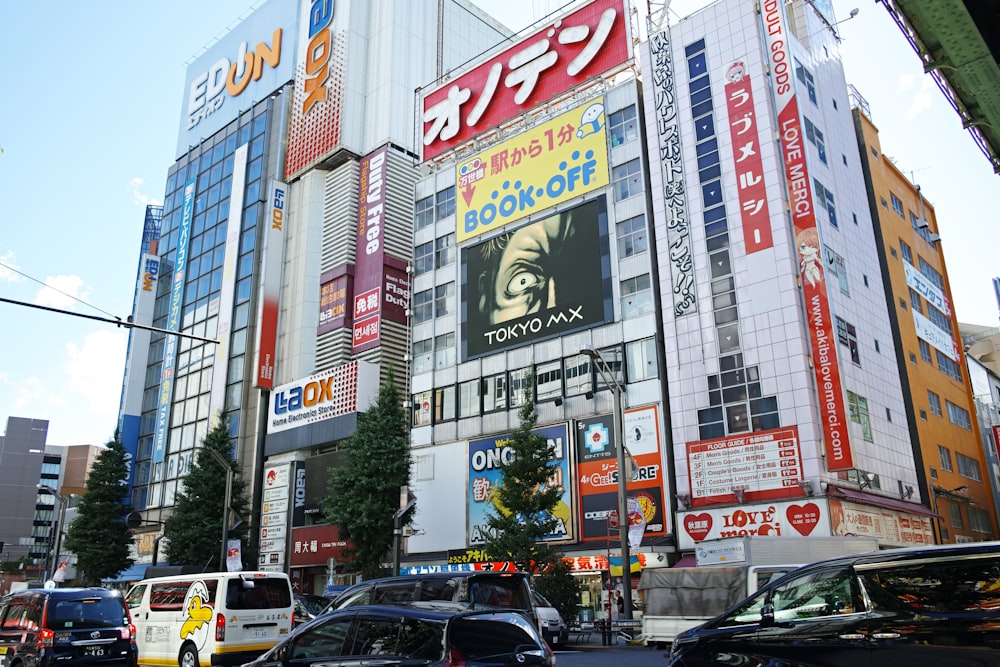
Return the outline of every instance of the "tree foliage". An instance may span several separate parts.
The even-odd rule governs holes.
[[[246,497],[246,484],[233,457],[233,448],[229,434],[228,419],[222,418],[216,426],[206,435],[187,475],[183,480],[184,488],[177,491],[173,513],[164,522],[164,536],[168,541],[165,551],[165,558],[172,565],[187,565],[222,571],[226,571],[226,562],[220,563],[222,544],[222,525],[225,501],[226,474],[219,461],[206,450],[213,450],[222,456],[234,472],[231,493],[231,508],[242,521],[227,533],[229,539],[242,539],[243,569],[256,569],[256,559],[253,548],[246,539],[249,532],[249,502]]]
[[[348,543],[345,554],[367,579],[386,575],[382,564],[391,560],[390,550],[393,544],[393,515],[399,509],[400,487],[408,484],[411,464],[408,415],[403,409],[391,368],[388,379],[380,389],[376,403],[359,415],[356,432],[344,443],[345,457],[343,464],[329,469],[328,495],[324,500],[324,516],[329,523],[338,527],[340,538]],[[411,511],[401,524],[405,525],[413,521]]]
[[[570,567],[564,560],[559,559],[548,569],[543,573],[533,577],[532,586],[542,594],[559,612],[564,621],[568,624],[574,623],[579,614],[579,604],[584,586],[580,578],[573,575]]]
[[[502,476],[498,486],[490,491],[493,508],[486,513],[490,536],[486,539],[485,550],[494,559],[515,561],[520,569],[535,573],[542,571],[561,556],[540,540],[558,527],[559,521],[553,511],[559,503],[564,488],[553,484],[555,446],[533,431],[538,418],[534,408],[533,374],[528,379],[519,413],[520,423],[509,440],[509,456],[502,458],[501,470]]]
[[[126,452],[116,429],[114,437],[97,456],[86,480],[86,492],[76,506],[77,515],[70,525],[62,545],[62,551],[76,554],[78,578],[90,585],[98,585],[102,579],[111,578],[134,564],[128,550],[134,537],[124,522],[130,508],[126,498],[128,491],[128,464]]]

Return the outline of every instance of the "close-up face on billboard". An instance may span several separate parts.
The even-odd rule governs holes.
[[[462,249],[463,360],[609,322],[613,319],[606,203],[604,196]]]

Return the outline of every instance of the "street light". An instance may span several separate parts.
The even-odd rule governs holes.
[[[632,620],[631,567],[630,545],[628,540],[629,520],[627,497],[626,453],[623,424],[623,398],[625,391],[615,377],[606,361],[597,350],[583,348],[580,353],[590,358],[608,386],[612,389],[614,397],[613,428],[617,452],[618,478],[618,500],[619,534],[621,546],[624,612],[626,620]]]
[[[938,497],[943,495],[944,496],[953,498],[958,497],[964,500],[968,500],[963,496],[957,496],[957,494],[962,493],[968,490],[968,485],[962,485],[952,489],[944,489],[932,484],[931,489],[933,497],[934,511],[937,515],[938,534],[937,538],[938,544],[943,543],[942,528],[942,517],[940,513]]]
[[[49,557],[46,560],[46,569],[44,579],[48,581],[50,573],[54,577],[56,568],[59,566],[59,555],[61,548],[61,541],[65,510],[68,500],[68,498],[59,493],[56,489],[48,485],[38,484],[37,487],[39,491],[47,493],[55,497],[59,503],[60,509],[56,519],[55,526],[56,532],[54,552],[50,551]],[[49,567],[51,561],[52,567],[50,571]],[[50,546],[52,541],[50,538]]]
[[[229,461],[218,452],[210,447],[204,447],[203,450],[207,452],[212,456],[213,460],[225,469],[226,473],[226,482],[222,526],[222,542],[220,556],[220,567],[219,571],[226,571],[227,567],[226,562],[227,551],[228,531],[229,513],[231,501],[233,476],[233,471],[231,461]]]

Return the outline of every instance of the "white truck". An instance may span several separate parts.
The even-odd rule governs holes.
[[[755,592],[766,583],[802,565],[837,556],[878,551],[878,544],[875,538],[841,537],[821,537],[785,538],[753,536],[706,541],[697,545],[695,554],[697,566],[692,567],[652,568],[643,570],[638,587],[643,597],[642,638],[646,645],[666,646],[681,632],[717,616]]]

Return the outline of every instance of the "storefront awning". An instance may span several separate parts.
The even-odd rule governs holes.
[[[148,563],[143,563],[141,564],[135,564],[119,573],[113,578],[103,579],[101,583],[120,583],[135,582],[143,580],[146,570],[151,565]]]
[[[860,491],[829,485],[828,492],[831,497],[868,505],[926,517],[936,518],[941,516],[922,505],[865,493]]]

